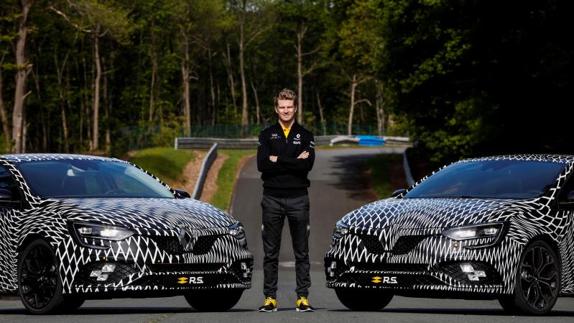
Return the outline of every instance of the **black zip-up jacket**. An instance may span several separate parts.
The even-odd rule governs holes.
[[[307,189],[310,185],[307,175],[313,166],[315,156],[314,147],[314,138],[311,132],[310,132],[295,122],[291,128],[288,136],[286,139],[281,125],[277,123],[261,131],[259,138],[259,143],[257,155],[257,163],[258,169],[262,174],[261,179],[263,180],[264,194],[279,197],[295,197],[307,194]],[[308,158],[304,159],[296,159],[304,151],[310,152]],[[278,156],[277,162],[271,162],[268,156]]]

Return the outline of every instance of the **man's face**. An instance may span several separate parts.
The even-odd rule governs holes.
[[[294,100],[278,100],[276,109],[275,110],[278,115],[279,119],[284,123],[290,123],[294,118],[297,109],[296,109],[294,104]]]

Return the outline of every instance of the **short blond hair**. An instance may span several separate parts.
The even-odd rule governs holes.
[[[297,96],[295,92],[289,89],[285,88],[278,93],[279,94],[275,97],[274,102],[276,108],[278,105],[278,100],[293,100],[295,108],[297,105]]]

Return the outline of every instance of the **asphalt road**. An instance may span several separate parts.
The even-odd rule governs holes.
[[[540,317],[518,317],[506,315],[496,301],[451,300],[397,297],[381,312],[350,312],[341,305],[332,290],[326,288],[322,265],[322,258],[329,244],[329,238],[335,222],[347,212],[373,199],[368,187],[368,178],[362,175],[361,160],[373,154],[390,151],[378,149],[345,149],[340,150],[323,150],[318,152],[314,169],[310,174],[312,185],[310,190],[311,212],[310,254],[312,265],[310,299],[317,311],[313,313],[298,313],[293,310],[295,298],[295,279],[291,243],[286,224],[282,244],[278,297],[280,310],[275,313],[259,313],[253,310],[262,303],[262,248],[260,236],[261,216],[260,202],[262,187],[253,159],[246,164],[238,180],[232,207],[232,214],[244,223],[247,229],[249,246],[255,256],[255,268],[252,289],[246,291],[238,304],[231,311],[222,313],[199,313],[189,307],[183,297],[139,299],[89,300],[76,313],[64,315],[38,316],[26,315],[19,300],[0,300],[0,322],[204,322],[265,322],[271,320],[278,322],[302,321],[309,322],[346,322],[350,321],[365,322],[380,321],[403,322],[524,322],[542,322]],[[542,319],[546,322],[574,322],[574,298],[560,298],[551,315]]]

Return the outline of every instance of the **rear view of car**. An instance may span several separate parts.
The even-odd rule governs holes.
[[[339,299],[344,305],[353,310],[373,310],[382,308],[388,304],[394,295],[422,297],[498,299],[506,311],[538,315],[549,313],[559,295],[571,295],[574,291],[574,277],[570,274],[574,269],[574,179],[572,175],[574,157],[550,155],[515,155],[482,158],[461,161],[442,168],[407,191],[401,192],[395,197],[371,203],[349,213],[338,222],[333,235],[331,246],[325,257],[325,270],[328,287],[334,288]]]
[[[188,198],[186,193],[171,189],[156,178],[135,166],[121,160],[79,155],[5,155],[0,158],[0,240],[5,247],[0,250],[0,292],[19,294],[26,309],[33,314],[75,309],[87,299],[121,297],[150,297],[184,295],[189,304],[198,310],[227,310],[236,304],[245,289],[250,288],[253,258],[247,247],[245,233],[241,223],[209,204]]]

